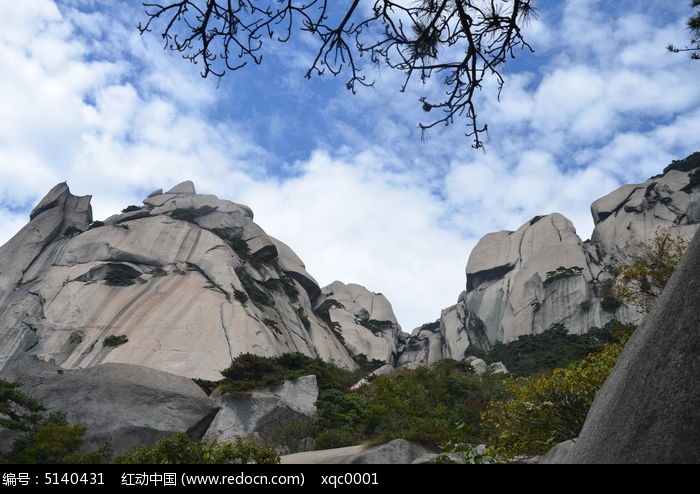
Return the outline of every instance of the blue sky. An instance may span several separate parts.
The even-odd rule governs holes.
[[[149,191],[191,179],[200,191],[251,205],[262,228],[292,246],[322,285],[337,280],[359,283],[388,296],[405,331],[437,318],[441,309],[454,304],[465,283],[464,270],[471,247],[487,232],[518,227],[533,216],[558,211],[572,220],[583,240],[592,232],[589,203],[623,183],[642,181],[660,171],[664,165],[700,149],[700,85],[696,84],[700,64],[665,51],[667,43],[684,44],[689,36],[683,24],[691,12],[685,1],[660,0],[612,2],[589,0],[538,1],[539,15],[525,33],[536,53],[525,53],[505,69],[506,84],[497,103],[493,86],[486,86],[480,95],[480,113],[490,126],[485,150],[473,150],[461,124],[432,130],[424,143],[416,126],[425,116],[417,99],[437,87],[414,85],[400,95],[401,74],[370,68],[376,86],[348,93],[342,78],[303,79],[313,51],[306,39],[271,47],[261,67],[249,67],[219,80],[201,80],[198,68],[163,50],[158,35],[140,37],[134,26],[144,19],[139,1],[64,0],[0,1],[0,241],[4,242],[27,222],[29,209],[56,183],[67,180],[74,194],[92,194],[95,219],[102,219],[142,200]]]

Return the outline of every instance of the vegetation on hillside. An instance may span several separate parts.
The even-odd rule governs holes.
[[[623,341],[607,345],[602,351],[591,354],[581,361],[555,370],[551,373],[538,377],[521,378],[513,376],[505,381],[505,391],[509,399],[492,402],[482,416],[482,425],[491,456],[499,460],[509,460],[519,456],[533,456],[543,454],[560,442],[576,438],[582,428],[593,400],[620,356],[624,345]]]
[[[190,440],[185,433],[180,433],[168,438],[163,439],[153,447],[134,448],[117,459],[117,463],[126,464],[261,464],[276,464],[280,462],[279,456],[273,449],[237,437],[233,442],[216,442],[206,443]]]
[[[688,243],[680,236],[668,230],[658,230],[650,241],[642,243],[642,253],[629,261],[619,263],[614,266],[615,280],[612,289],[616,298],[623,302],[633,306],[643,313],[649,312],[663,288],[670,278],[688,247]]]
[[[570,334],[564,325],[555,325],[543,333],[534,335],[522,335],[516,340],[507,344],[497,343],[494,347],[484,358],[489,362],[503,362],[510,373],[521,377],[525,377],[564,366],[582,359],[593,352],[601,350],[604,345],[618,339],[612,335],[630,333],[635,325],[625,325],[613,319],[601,328],[592,328],[588,333],[580,335]]]

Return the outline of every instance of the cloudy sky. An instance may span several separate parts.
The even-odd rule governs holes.
[[[485,150],[473,150],[460,125],[435,129],[423,143],[416,125],[424,116],[418,100],[424,89],[417,85],[399,95],[400,76],[387,70],[370,70],[376,86],[351,95],[340,78],[303,79],[312,52],[306,40],[273,47],[261,67],[250,67],[218,80],[200,79],[198,68],[163,50],[158,35],[141,37],[134,26],[145,19],[139,0],[0,0],[0,244],[25,224],[32,206],[55,184],[67,180],[74,195],[93,194],[94,219],[102,219],[142,200],[149,191],[191,179],[200,191],[250,205],[260,226],[292,247],[322,285],[337,280],[360,283],[389,297],[405,331],[437,318],[442,308],[454,304],[465,283],[464,270],[471,247],[488,231],[515,229],[533,216],[559,211],[572,220],[583,240],[591,234],[590,202],[624,183],[644,181],[667,164],[700,149],[700,63],[665,51],[667,43],[684,44],[689,36],[683,24],[691,12],[686,1],[653,0],[616,2],[589,0],[538,0],[539,16],[525,32],[536,53],[525,53],[505,70],[506,83],[499,104],[488,86],[480,97],[482,115],[490,127]]]

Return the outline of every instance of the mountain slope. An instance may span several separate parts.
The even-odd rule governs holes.
[[[144,201],[144,207],[132,207],[102,222],[91,223],[90,197],[75,198],[64,183],[56,186],[32,213],[30,223],[0,249],[0,328],[0,368],[16,357],[29,353],[71,369],[110,362],[142,365],[188,377],[220,379],[219,370],[226,368],[233,357],[246,351],[266,356],[298,351],[351,369],[357,366],[336,335],[313,311],[313,303],[322,291],[290,248],[268,235],[254,223],[250,208],[208,195],[196,195],[193,184],[185,182],[164,194],[159,190]]]
[[[460,360],[475,349],[486,350],[497,342],[510,342],[522,335],[541,333],[555,325],[563,325],[572,333],[581,334],[614,318],[624,322],[637,322],[641,314],[610,299],[606,287],[612,279],[612,264],[640,253],[643,243],[652,239],[659,230],[668,230],[688,241],[692,238],[700,222],[700,152],[667,166],[663,174],[652,178],[641,184],[625,185],[594,202],[591,209],[595,225],[591,240],[583,242],[568,219],[557,213],[533,218],[517,230],[489,233],[480,240],[470,255],[466,269],[466,289],[460,296],[456,305],[444,310],[439,321],[416,328],[400,347],[399,365],[425,364],[447,358]]]

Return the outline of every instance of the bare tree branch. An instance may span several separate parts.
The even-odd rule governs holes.
[[[418,125],[423,132],[440,124],[449,125],[458,117],[466,119],[466,135],[473,138],[473,147],[483,147],[482,135],[488,130],[486,124],[481,124],[477,114],[475,96],[487,77],[494,78],[499,94],[505,82],[500,72],[502,65],[516,54],[516,49],[532,49],[523,37],[521,27],[535,11],[531,0],[375,0],[368,15],[361,9],[361,0],[346,0],[346,7],[338,8],[338,3],[327,0],[183,0],[161,4],[145,2],[147,21],[137,26],[142,34],[158,28],[167,48],[179,52],[186,59],[203,65],[201,75],[222,77],[227,71],[235,71],[250,63],[261,64],[263,46],[267,40],[288,42],[294,30],[306,31],[320,40],[320,46],[305,76],[322,75],[327,71],[334,75],[347,74],[347,88],[355,93],[357,85],[371,86],[357,60],[366,55],[371,63],[401,71],[405,77],[400,90],[404,91],[415,74],[424,84],[433,76],[440,77],[445,90],[444,97],[435,101],[426,96],[419,98],[425,112],[437,110],[442,113],[431,121]]]

